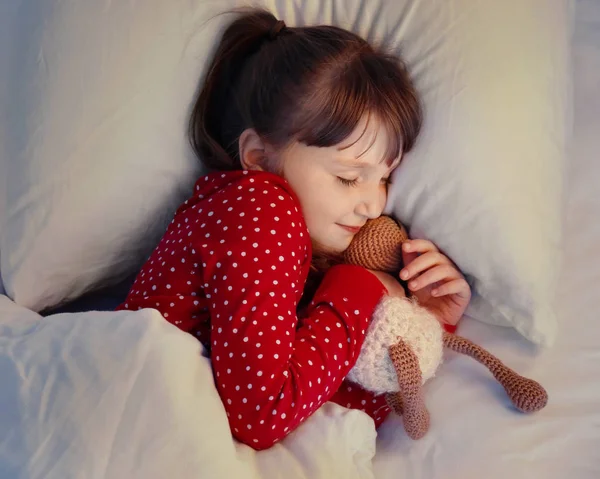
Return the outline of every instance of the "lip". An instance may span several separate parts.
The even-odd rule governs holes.
[[[339,224],[337,225],[339,226],[350,233],[354,234],[358,233],[361,228],[360,226],[350,226]]]

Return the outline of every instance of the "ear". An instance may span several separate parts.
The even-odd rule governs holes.
[[[250,128],[243,131],[239,139],[239,151],[241,166],[246,170],[257,170],[264,171],[264,167],[266,160],[265,144],[255,130]]]

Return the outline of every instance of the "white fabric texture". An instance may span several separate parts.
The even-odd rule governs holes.
[[[398,377],[388,351],[389,347],[397,343],[399,337],[408,345],[418,358],[423,383],[434,376],[437,369],[442,362],[443,346],[443,332],[440,324],[434,316],[414,299],[386,297],[377,305],[364,342],[356,363],[347,376],[347,379],[360,385],[365,389],[378,394],[399,391]]]
[[[392,417],[378,430],[377,453],[373,462],[376,478],[447,479],[531,479],[597,479],[600,475],[600,398],[600,323],[598,315],[600,308],[600,223],[594,220],[600,207],[600,195],[598,190],[600,137],[600,5],[596,0],[579,0],[576,5],[576,18],[574,34],[574,135],[568,170],[564,208],[565,224],[565,257],[560,270],[560,286],[555,303],[561,331],[554,347],[540,352],[509,329],[490,326],[466,319],[459,332],[491,351],[517,372],[540,382],[549,392],[549,405],[534,415],[523,415],[511,408],[503,390],[480,365],[465,356],[450,354],[435,378],[425,385],[426,400],[431,416],[430,432],[420,441],[414,442],[407,438],[397,417]]]
[[[0,238],[2,232],[6,214],[7,186],[7,170],[8,158],[6,145],[7,139],[7,126],[9,119],[4,114],[7,110],[7,105],[9,101],[8,90],[8,83],[9,59],[11,52],[10,46],[11,44],[13,22],[17,4],[13,2],[0,2]],[[0,294],[4,292],[0,276]]]
[[[372,479],[371,460],[375,451],[375,432],[373,421],[361,411],[351,411],[332,403],[325,404],[299,429],[269,450],[258,452],[234,440],[231,436],[226,414],[214,385],[209,359],[202,356],[202,347],[196,339],[171,325],[155,310],[62,314],[41,318],[34,312],[17,306],[4,296],[0,296],[0,405],[0,478],[54,479],[85,478],[143,479],[172,477],[180,479],[207,478],[243,478],[330,479],[335,477]]]
[[[137,270],[158,242],[176,208],[188,196],[201,169],[186,141],[188,111],[212,43],[218,21],[202,26],[216,7],[212,2],[199,2],[193,7],[187,2],[64,2],[56,0],[21,0],[15,20],[8,84],[11,101],[6,112],[8,171],[8,225],[0,232],[1,270],[7,292],[19,303],[38,311],[74,298],[96,285],[119,280]]]
[[[556,316],[552,305],[561,255],[561,210],[563,161],[570,127],[569,2],[561,0],[535,0],[502,2],[458,0],[442,2],[415,2],[412,17],[403,32],[404,54],[412,68],[424,100],[425,118],[423,133],[414,149],[394,173],[386,210],[406,223],[412,237],[430,239],[455,261],[467,276],[474,293],[466,315],[482,321],[505,326],[513,326],[526,337],[539,344],[552,345],[557,333]]]
[[[1,271],[9,297],[34,311],[77,297],[84,291],[134,272],[162,234],[166,220],[201,171],[185,139],[187,115],[208,56],[220,30],[232,17],[215,14],[246,2],[230,1],[63,2],[56,0],[20,0],[11,55],[9,93],[12,100],[3,126],[8,131],[8,220],[6,230],[0,231]],[[412,236],[431,238],[468,273],[476,292],[468,314],[478,319],[511,325],[537,343],[551,343],[556,331],[554,313],[547,303],[555,280],[560,241],[558,214],[567,99],[567,0],[529,0],[514,2],[451,0],[389,0],[378,2],[359,0],[272,0],[261,2],[290,25],[330,23],[354,30],[370,40],[383,40],[408,61],[424,100],[426,123],[416,151],[406,158],[394,179],[387,209],[411,227]]]

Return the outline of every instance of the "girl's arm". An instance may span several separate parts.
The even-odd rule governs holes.
[[[364,268],[339,264],[327,272],[298,328],[296,308],[301,297],[310,258],[310,242],[304,222],[292,196],[279,186],[271,183],[262,183],[254,188],[230,189],[231,193],[215,195],[214,212],[205,231],[219,231],[198,242],[197,248],[203,261],[204,290],[209,300],[211,323],[211,357],[217,388],[224,404],[234,437],[256,449],[268,448],[297,427],[336,392],[358,357],[372,312],[385,290],[379,280]],[[229,210],[231,203],[237,208]]]

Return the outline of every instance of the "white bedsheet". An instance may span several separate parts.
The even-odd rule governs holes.
[[[374,467],[377,478],[446,479],[498,479],[503,478],[600,479],[600,301],[600,80],[600,3],[596,0],[581,0],[577,2],[574,44],[574,82],[575,98],[573,150],[567,176],[568,201],[565,207],[565,256],[562,271],[562,287],[556,298],[556,306],[561,323],[561,337],[553,349],[537,353],[512,331],[466,322],[460,332],[488,348],[521,373],[539,380],[548,390],[550,399],[547,408],[531,416],[524,416],[509,409],[503,393],[480,367],[467,358],[452,356],[436,379],[429,384],[427,398],[432,416],[431,433],[419,442],[412,442],[405,437],[396,418],[383,425],[379,432]]]
[[[352,479],[372,479],[371,459],[375,451],[375,431],[372,420],[361,411],[351,411],[331,403],[324,406],[299,429],[273,448],[258,453],[232,439],[225,412],[214,385],[209,359],[202,357],[202,348],[196,339],[166,322],[157,311],[64,313],[41,319],[37,314],[15,305],[5,295],[0,298],[0,479],[91,479],[96,478],[127,479],[176,478],[253,479],[264,478],[306,479],[342,477]]]

